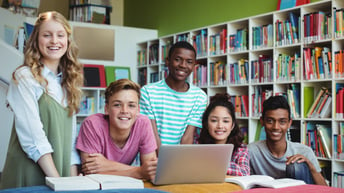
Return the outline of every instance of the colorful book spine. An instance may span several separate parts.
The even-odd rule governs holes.
[[[303,51],[303,57],[304,77],[306,80],[321,79],[331,78],[332,65],[331,52],[330,48],[326,47],[320,47],[318,46],[314,48],[304,48]]]
[[[248,64],[248,60],[243,58],[235,62],[230,64],[230,75],[229,82],[233,84],[247,84],[249,80],[249,76],[248,71],[249,73]]]
[[[328,12],[318,11],[313,13],[304,14],[304,42],[307,43],[312,43],[312,42],[331,38],[332,37],[332,33],[331,29],[332,25],[332,14]]]
[[[273,46],[273,24],[269,24],[265,25],[252,27],[252,41],[253,49],[259,49]]]
[[[146,49],[142,49],[142,50],[137,51],[137,60],[138,66],[142,66],[146,65]]]

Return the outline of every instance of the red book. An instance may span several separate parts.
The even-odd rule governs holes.
[[[319,145],[317,131],[315,128],[313,131],[314,138],[315,150],[316,156],[320,157],[319,156],[319,147],[318,143]]]
[[[226,53],[226,49],[227,35],[227,29],[222,29],[220,39],[221,43],[220,45],[221,49],[221,53],[224,53],[222,54]]]
[[[339,95],[339,100],[337,106],[338,104],[338,109],[339,117],[337,118],[343,118],[344,116],[343,117],[344,113],[344,103],[343,105],[344,101],[344,88],[343,88],[338,91]]]
[[[105,70],[104,65],[88,64],[84,64],[83,66],[84,82],[84,86],[87,87],[99,87],[106,88]]]
[[[307,18],[309,17],[309,14],[305,14],[303,17],[304,23],[303,21],[304,25],[304,38],[308,37],[308,35],[307,31],[309,30],[309,26]]]
[[[246,115],[244,116],[249,117],[249,113],[248,102],[248,95],[242,95],[241,97],[243,106],[244,108],[244,110],[246,114]]]
[[[318,107],[316,114],[317,112],[318,117],[319,116],[325,104],[328,99],[329,95],[329,93],[326,93],[324,96],[323,101],[322,99],[320,106],[319,104],[319,109]]]
[[[310,32],[309,36],[312,37],[314,36],[314,13],[311,13],[310,16],[310,21],[309,26],[310,24],[309,28],[310,26]]]
[[[310,0],[296,0],[296,2],[295,6],[298,6],[310,3]]]

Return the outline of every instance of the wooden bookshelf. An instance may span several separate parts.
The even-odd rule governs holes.
[[[163,55],[162,51],[167,42],[188,41],[193,45],[199,46],[194,37],[200,34],[208,34],[202,38],[208,40],[202,45],[206,45],[206,53],[198,52],[196,69],[190,77],[189,82],[201,88],[210,96],[226,92],[235,98],[248,97],[248,113],[236,112],[239,124],[248,128],[248,142],[254,142],[259,135],[255,132],[260,128],[259,120],[261,113],[261,106],[259,102],[272,95],[285,95],[292,106],[293,123],[288,134],[290,140],[307,144],[308,136],[307,123],[319,126],[326,124],[329,137],[325,140],[329,141],[329,147],[330,156],[317,154],[321,168],[323,166],[324,175],[332,186],[339,172],[344,171],[344,157],[342,153],[339,157],[337,143],[339,137],[343,137],[344,131],[344,120],[343,114],[338,114],[336,108],[339,86],[344,84],[343,66],[338,68],[338,57],[343,59],[344,45],[344,32],[341,27],[335,28],[334,14],[343,14],[344,2],[340,0],[323,0],[317,2],[291,8],[226,22],[203,27],[165,36],[153,40],[137,43],[137,52],[145,50],[147,59],[150,53],[148,48],[151,42],[159,42],[159,56]],[[331,108],[329,115],[321,118],[319,116],[307,117],[307,112],[321,87],[326,87],[332,98],[329,108]],[[311,65],[317,71],[316,64],[321,62],[314,59],[306,62],[307,55],[304,50],[316,48],[320,46],[323,70],[314,75],[309,76],[308,69]],[[150,72],[157,71],[163,75],[164,60],[161,56],[157,64],[152,65],[145,61],[146,65],[137,64],[138,71],[146,71],[146,82],[141,82],[141,85],[150,83]],[[215,71],[213,67],[218,61],[226,65],[221,83],[215,81]],[[216,40],[216,35],[226,30],[225,49],[218,45],[221,41],[219,36]],[[324,21],[319,25],[313,24],[313,29],[307,25],[307,19],[308,15],[313,15],[313,21]],[[326,63],[330,57],[332,64],[331,69]],[[137,73],[140,79],[141,74]],[[308,34],[311,30],[313,34]],[[289,100],[294,97],[294,101]],[[344,148],[342,144],[340,150]],[[164,77],[160,76],[159,80]]]

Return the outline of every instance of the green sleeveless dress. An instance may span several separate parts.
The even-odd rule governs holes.
[[[38,101],[39,107],[40,117],[43,124],[43,129],[54,151],[52,154],[53,159],[60,176],[70,176],[70,166],[72,142],[72,117],[68,117],[68,109],[63,107],[50,96],[44,92]],[[9,144],[8,151],[4,168],[1,178],[0,189],[29,186],[41,185],[45,185],[45,175],[37,163],[27,157],[26,153],[22,150],[16,133],[14,123]]]

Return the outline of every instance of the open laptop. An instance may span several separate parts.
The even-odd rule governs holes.
[[[233,144],[187,144],[183,145],[160,145],[158,162],[155,179],[153,184],[157,185],[172,184],[195,183],[215,183],[224,182],[228,165],[233,151]]]

